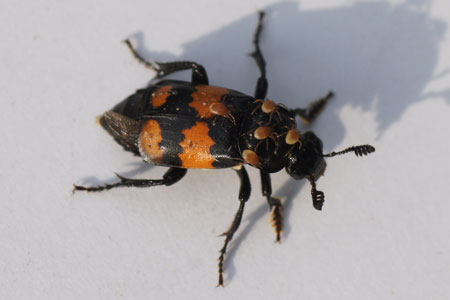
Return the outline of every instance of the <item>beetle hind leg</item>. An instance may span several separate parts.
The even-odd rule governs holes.
[[[124,42],[128,47],[132,54],[139,62],[143,64],[147,67],[156,72],[156,78],[161,78],[178,71],[187,70],[192,70],[192,83],[195,85],[199,84],[208,85],[209,83],[207,74],[205,68],[201,65],[195,62],[189,61],[161,62],[147,60],[140,55],[127,38]]]
[[[73,192],[78,191],[97,192],[107,190],[118,187],[147,187],[164,185],[169,186],[177,182],[183,178],[187,172],[187,169],[177,168],[172,167],[163,175],[163,179],[134,179],[126,178],[118,174],[115,175],[121,180],[119,182],[112,184],[106,184],[102,186],[92,187],[87,187],[75,185],[74,186]]]
[[[314,121],[320,114],[322,112],[329,101],[331,99],[334,97],[334,93],[331,90],[326,96],[314,101],[310,103],[306,109],[300,108],[292,110],[290,111],[301,118],[300,119],[305,123],[308,124]]]

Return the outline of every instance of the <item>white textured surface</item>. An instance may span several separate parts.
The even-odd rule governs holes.
[[[2,145],[0,149],[0,299],[450,299],[450,190],[449,186],[450,88],[450,5],[447,0],[369,1],[315,1],[285,2],[267,1],[89,1],[8,1],[0,3],[0,122]],[[256,10],[264,8],[269,12],[261,45],[268,64],[269,97],[293,107],[300,106],[332,89],[338,95],[312,128],[323,140],[327,152],[355,144],[372,143],[378,150],[373,156],[357,159],[349,155],[328,160],[327,174],[317,183],[328,199],[322,213],[312,209],[308,184],[292,181],[284,171],[273,176],[274,194],[286,202],[286,233],[280,246],[274,243],[274,234],[268,223],[269,216],[255,169],[250,171],[254,190],[227,261],[226,288],[216,288],[216,259],[223,240],[216,237],[227,228],[237,207],[238,178],[230,170],[189,172],[185,179],[171,188],[121,189],[98,194],[71,194],[72,183],[91,184],[114,181],[112,171],[132,177],[157,178],[163,174],[164,168],[147,168],[138,159],[124,152],[94,121],[95,117],[147,82],[153,74],[137,63],[120,41],[131,36],[145,57],[161,60],[188,59],[204,63],[212,83],[252,94],[258,72],[254,63],[246,54],[252,50],[250,41],[256,22]],[[190,78],[186,72],[175,77]]]

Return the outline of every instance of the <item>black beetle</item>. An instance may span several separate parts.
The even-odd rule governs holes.
[[[276,232],[276,240],[280,242],[280,235],[283,228],[282,205],[279,199],[272,196],[270,174],[285,168],[289,175],[298,180],[306,178],[312,186],[311,192],[314,208],[321,210],[324,202],[324,193],[316,189],[316,181],[324,173],[326,166],[324,158],[351,152],[359,156],[366,155],[375,151],[374,147],[367,145],[353,146],[339,152],[324,154],[322,141],[312,132],[301,133],[297,130],[296,115],[308,124],[316,119],[327,103],[333,96],[332,91],[326,96],[313,102],[305,109],[291,109],[265,98],[268,86],[266,76],[265,61],[259,46],[260,37],[264,12],[260,12],[258,25],[253,40],[255,50],[251,55],[255,60],[261,73],[253,97],[230,89],[210,85],[204,66],[194,62],[182,61],[164,63],[148,61],[141,57],[132,46],[129,40],[125,41],[134,56],[142,63],[157,73],[156,78],[161,78],[175,72],[188,69],[192,70],[192,78],[190,82],[174,80],[163,80],[149,84],[146,88],[138,90],[99,118],[100,123],[124,149],[142,157],[146,162],[169,167],[162,179],[131,179],[116,175],[121,179],[118,183],[95,187],[74,186],[74,190],[93,191],[101,191],[123,186],[134,187],[147,187],[161,185],[169,186],[181,180],[190,168],[201,168],[210,169],[231,167],[236,170],[241,182],[239,194],[240,204],[229,229],[224,233],[225,241],[220,251],[218,285],[223,285],[224,258],[229,243],[240,224],[246,202],[249,198],[251,190],[250,181],[244,165],[248,164],[259,169],[262,183],[262,193],[266,197],[272,213],[272,219]]]

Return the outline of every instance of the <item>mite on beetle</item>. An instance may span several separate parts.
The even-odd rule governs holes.
[[[209,85],[207,74],[203,66],[192,61],[180,61],[163,63],[147,61],[139,55],[127,39],[125,42],[137,60],[156,72],[156,78],[161,78],[175,72],[188,69],[192,70],[192,78],[190,82],[174,80],[163,80],[149,84],[146,88],[138,90],[99,118],[100,124],[125,150],[142,157],[148,163],[170,167],[161,179],[132,179],[123,177],[117,174],[119,182],[96,187],[87,187],[74,185],[74,191],[78,190],[91,192],[107,190],[117,187],[148,187],[162,185],[170,186],[183,178],[189,168],[199,168],[210,169],[231,167],[236,171],[240,181],[239,199],[240,205],[228,230],[223,233],[225,240],[220,252],[218,268],[219,272],[218,285],[223,286],[224,259],[228,246],[240,224],[246,202],[249,198],[251,190],[250,181],[244,165],[248,164],[260,170],[262,193],[267,199],[272,214],[271,218],[276,232],[276,241],[280,241],[280,235],[283,228],[282,205],[279,199],[272,196],[270,173],[275,173],[284,168],[290,176],[297,180],[306,178],[311,184],[311,194],[314,208],[321,210],[324,202],[324,193],[316,189],[316,181],[324,173],[326,166],[324,158],[352,152],[361,157],[375,151],[372,145],[352,146],[342,151],[323,154],[323,143],[312,131],[302,133],[297,130],[296,116],[306,123],[313,122],[333,96],[333,92],[313,102],[305,109],[291,109],[265,98],[268,86],[264,59],[259,44],[264,12],[260,12],[258,24],[254,36],[253,42],[255,49],[251,55],[255,60],[261,74],[257,82],[254,97],[226,88]]]

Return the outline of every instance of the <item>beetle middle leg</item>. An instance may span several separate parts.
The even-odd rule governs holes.
[[[234,234],[238,229],[242,219],[245,203],[249,199],[251,191],[251,186],[249,178],[244,166],[242,165],[235,169],[240,179],[240,185],[239,198],[240,204],[238,209],[232,222],[230,227],[227,231],[222,234],[225,238],[224,244],[220,251],[219,262],[218,266],[219,274],[218,286],[223,286],[224,259],[227,249],[228,244],[232,239]]]
[[[280,243],[281,234],[283,227],[283,207],[281,201],[277,198],[271,196],[272,192],[270,174],[262,171],[260,171],[261,182],[262,188],[262,193],[267,199],[270,209],[272,212],[271,220],[276,232],[276,241]]]
[[[78,191],[97,192],[107,190],[118,187],[147,187],[164,185],[169,186],[177,182],[183,178],[187,174],[187,169],[171,167],[163,176],[163,179],[132,179],[123,177],[117,174],[115,175],[121,180],[117,183],[113,184],[106,184],[102,186],[92,187],[87,187],[75,185],[74,186],[73,192]]]
[[[304,109],[300,108],[292,110],[290,111],[299,116],[304,123],[308,124],[314,121],[323,110],[329,101],[330,99],[334,97],[334,94],[331,90],[326,96],[314,101],[309,104],[307,108]]]
[[[253,42],[255,49],[250,55],[254,58],[259,69],[261,73],[256,86],[254,96],[257,99],[265,99],[268,87],[268,82],[266,76],[266,65],[265,60],[261,51],[259,44],[260,37],[263,27],[263,20],[265,15],[265,11],[260,11],[259,14],[258,24],[253,38]]]
[[[268,87],[268,82],[266,76],[266,63],[259,44],[262,30],[265,13],[264,11],[260,11],[258,17],[258,24],[253,37],[253,42],[255,49],[251,54],[251,55],[255,60],[260,72],[260,76],[258,79],[254,95],[255,99],[265,99]],[[270,174],[260,171],[262,186],[262,194],[266,197],[271,210],[272,210],[272,222],[276,231],[276,241],[279,242],[283,225],[282,209],[283,208],[280,200],[271,196],[272,192],[271,185]]]
[[[147,60],[140,55],[132,45],[130,41],[127,38],[124,42],[128,47],[133,55],[136,59],[147,67],[156,72],[156,78],[161,78],[168,75],[178,71],[187,70],[192,69],[192,84],[195,85],[199,84],[208,85],[209,83],[208,77],[205,68],[201,65],[195,62],[189,61],[161,62],[155,62]]]

